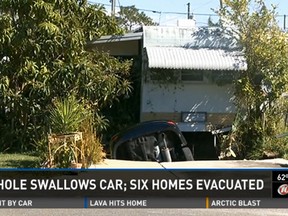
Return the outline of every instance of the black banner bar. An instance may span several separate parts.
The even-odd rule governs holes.
[[[187,169],[153,169],[149,170],[141,169],[137,170],[103,169],[48,170],[0,170],[0,208],[288,208],[288,169],[275,170],[235,169],[226,170],[218,169],[198,169],[191,170]]]
[[[0,199],[0,209],[3,208],[96,208],[136,208],[254,208],[288,208],[288,203],[286,199],[260,198],[248,199],[250,198],[208,198],[210,197],[202,198],[139,198],[105,198],[101,197],[85,198],[46,198],[36,198],[34,197],[30,198],[26,197],[24,198],[6,198]]]
[[[272,184],[271,185],[272,171],[249,171],[245,170],[229,171],[217,170],[219,171],[161,170],[85,170],[80,172],[44,171],[39,172],[28,171],[6,172],[0,171],[0,197],[77,197],[121,197],[125,198],[134,197],[168,197],[172,198],[191,197],[195,198],[200,197],[235,197],[243,198],[247,197],[251,198],[255,197],[262,198],[271,198]]]

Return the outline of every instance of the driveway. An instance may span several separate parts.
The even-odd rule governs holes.
[[[153,169],[160,169],[171,168],[169,169],[178,168],[183,168],[187,169],[191,168],[191,169],[195,168],[199,169],[200,168],[254,168],[281,168],[288,167],[288,160],[283,159],[279,158],[278,159],[258,160],[215,160],[195,161],[173,162],[168,163],[168,162],[161,163],[146,161],[135,161],[119,160],[107,159],[100,163],[96,165],[92,165],[91,168],[108,169],[112,168],[113,169],[125,169],[129,168],[136,169],[146,169],[144,168]]]

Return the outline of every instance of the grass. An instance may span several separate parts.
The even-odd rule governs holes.
[[[7,153],[0,153],[0,172],[2,170],[1,169],[10,168],[39,168],[40,166],[40,158],[30,153],[15,153],[11,154]],[[65,175],[76,175],[79,173],[70,171],[72,172],[67,171],[67,172],[63,171],[57,172],[58,171],[52,172],[25,172],[24,170],[24,173],[19,170],[20,171],[14,170],[7,172],[1,172],[1,178],[6,178],[11,179],[20,178],[21,180],[21,177],[29,179],[34,178],[56,178]]]
[[[17,153],[12,154],[4,153],[0,153],[0,168],[35,168],[39,167],[39,158],[36,156],[32,154],[26,153],[17,154]]]

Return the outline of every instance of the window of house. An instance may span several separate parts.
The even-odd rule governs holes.
[[[182,122],[206,122],[207,117],[207,113],[205,112],[182,112],[181,114]]]
[[[204,81],[204,75],[203,71],[191,70],[182,70],[181,73],[181,80],[184,81],[193,81],[200,82]]]
[[[150,80],[155,81],[157,81],[167,83],[174,83],[178,82],[180,74],[180,71],[172,69],[171,69],[154,68],[149,70],[150,78]]]

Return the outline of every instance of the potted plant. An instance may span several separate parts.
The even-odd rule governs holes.
[[[85,105],[76,99],[75,95],[73,95],[61,100],[59,99],[55,100],[53,104],[54,106],[50,108],[50,116],[51,130],[52,132],[49,136],[49,149],[50,161],[53,161],[54,165],[60,167],[70,167],[72,163],[72,167],[79,167],[79,155],[81,158],[81,150],[80,148],[82,139],[82,132],[79,132],[78,130],[82,121],[86,118],[89,113],[85,110]]]

